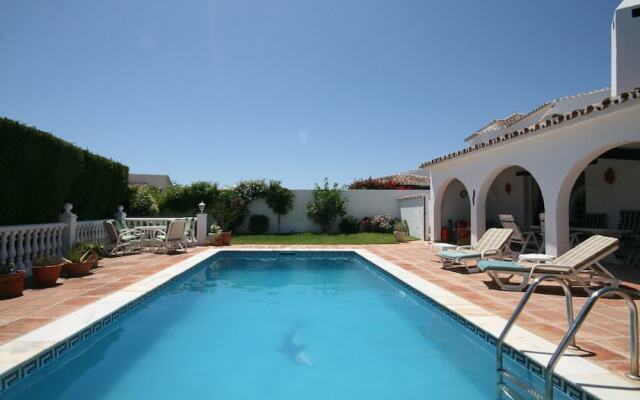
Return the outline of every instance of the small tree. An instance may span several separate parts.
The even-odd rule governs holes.
[[[248,211],[245,201],[233,190],[225,189],[220,191],[212,207],[212,215],[218,225],[225,231],[231,231],[242,223]]]
[[[142,217],[153,217],[158,215],[159,209],[156,199],[157,193],[152,189],[144,187],[131,187],[130,190],[128,211],[131,216]]]
[[[319,225],[323,233],[328,232],[333,226],[337,218],[346,215],[345,207],[346,199],[342,198],[340,190],[335,182],[331,188],[326,177],[322,186],[315,184],[312,201],[307,204],[307,216],[315,223]]]
[[[266,193],[266,197],[265,199],[267,204],[270,208],[277,216],[277,233],[280,233],[280,216],[288,213],[293,207],[294,193],[290,190],[282,186],[280,181],[270,181]]]

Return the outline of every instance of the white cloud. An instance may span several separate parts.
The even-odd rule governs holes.
[[[307,131],[305,130],[298,130],[297,135],[298,139],[301,144],[306,145],[308,142],[309,136]]]

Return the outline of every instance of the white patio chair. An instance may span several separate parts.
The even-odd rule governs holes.
[[[186,220],[185,227],[185,235],[188,247],[192,247],[196,246],[195,228],[195,224],[196,220],[194,217],[188,217],[184,219]]]
[[[141,249],[142,245],[142,233],[134,229],[117,229],[115,220],[108,220],[104,222],[106,232],[109,239],[109,246],[108,255],[116,255],[134,252]]]
[[[188,243],[185,234],[186,221],[182,219],[171,220],[165,232],[161,230],[156,231],[152,240],[152,247],[154,252],[158,249],[163,248],[166,254],[172,249],[187,252]]]
[[[513,216],[508,214],[500,214],[499,219],[504,229],[512,229],[513,233],[510,237],[507,246],[512,255],[513,259],[517,259],[517,256],[528,251],[536,252],[540,252],[540,245],[537,236],[540,232],[536,231],[531,231],[523,232]],[[519,250],[514,250],[513,245],[519,246]]]

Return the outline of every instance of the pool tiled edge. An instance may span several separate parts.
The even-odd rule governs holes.
[[[365,250],[356,249],[354,252],[394,277],[411,290],[423,296],[443,313],[479,336],[495,348],[496,340],[506,323],[505,319],[490,312],[384,259]],[[571,398],[578,399],[600,398],[605,399],[637,399],[640,394],[640,384],[623,378],[608,370],[580,357],[572,356],[569,350],[561,359],[555,370],[556,377],[554,384]],[[507,356],[537,375],[541,377],[541,366],[546,365],[556,345],[515,325],[506,340]]]
[[[127,313],[135,309],[145,301],[161,291],[176,278],[221,250],[207,250],[175,264],[144,279],[83,307],[73,312],[0,346],[0,394],[12,386],[31,375],[57,358],[118,320]]]
[[[262,253],[266,256],[274,254],[285,256],[294,254],[349,255],[355,253],[425,299],[444,314],[495,347],[495,341],[506,321],[444,289],[366,250],[345,248],[317,250],[291,247],[272,250],[239,248],[227,249],[208,249],[76,311],[0,346],[0,393],[30,375],[88,338],[99,332],[174,282],[180,276],[215,254],[222,252],[241,252]],[[603,398],[637,398],[639,387],[609,371],[581,358],[564,356],[558,366],[555,373],[565,378],[556,380],[558,387],[572,398],[578,399]],[[516,326],[507,341],[508,356],[538,376],[542,373],[540,365],[545,365],[550,354],[556,348],[553,344]],[[589,386],[589,382],[598,382],[598,386]]]

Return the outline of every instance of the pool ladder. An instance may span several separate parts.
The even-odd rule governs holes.
[[[520,301],[504,328],[496,344],[496,355],[498,378],[497,388],[499,399],[502,392],[512,399],[519,399],[523,397],[508,382],[525,391],[530,398],[553,400],[553,372],[560,358],[568,347],[576,348],[575,336],[598,299],[606,295],[618,295],[624,299],[630,311],[630,371],[624,375],[633,380],[640,380],[638,358],[638,315],[637,308],[629,291],[618,288],[610,287],[599,289],[591,295],[575,319],[573,315],[573,300],[570,288],[564,280],[554,275],[543,275],[534,280]],[[538,286],[545,281],[554,281],[562,287],[565,295],[568,325],[568,330],[552,355],[547,364],[544,374],[545,387],[544,394],[538,392],[528,384],[504,368],[503,361],[503,353],[504,341],[527,303]]]

